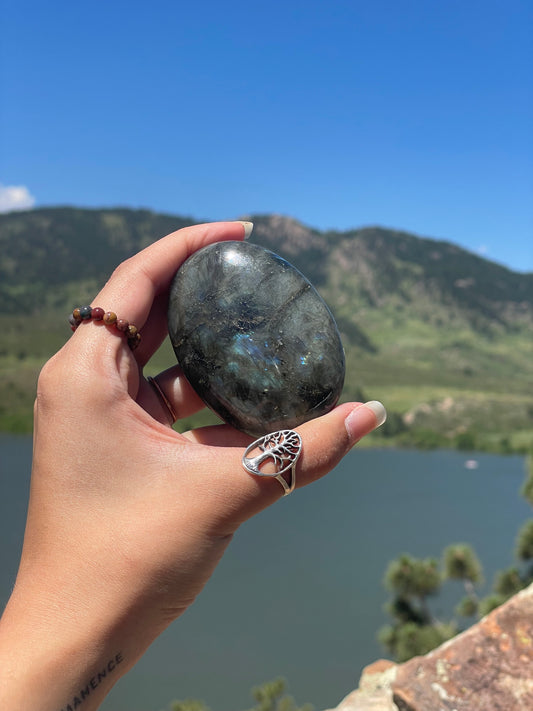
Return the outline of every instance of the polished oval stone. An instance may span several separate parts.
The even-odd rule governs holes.
[[[291,428],[331,410],[340,396],[345,376],[344,351],[334,319],[325,302],[310,283],[298,270],[276,254],[252,243],[231,241],[213,244],[194,253],[177,271],[170,290],[168,320],[170,338],[179,363],[187,379],[206,404],[226,422],[254,437],[277,430]]]

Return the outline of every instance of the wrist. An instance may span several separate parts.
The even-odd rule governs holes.
[[[0,665],[2,680],[0,687],[0,708],[5,711],[93,711],[97,709],[116,682],[132,667],[152,641],[124,621],[132,614],[123,614],[122,619],[114,619],[103,611],[73,611],[66,600],[52,599],[40,590],[38,596],[16,587],[0,622]]]

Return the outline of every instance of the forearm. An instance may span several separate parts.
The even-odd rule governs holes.
[[[188,228],[159,241],[119,267],[94,302],[114,309],[142,330],[142,345],[133,353],[123,339],[110,337],[108,330],[87,322],[42,369],[38,383],[31,495],[21,565],[15,588],[0,624],[0,711],[95,711],[115,683],[132,667],[158,635],[192,603],[209,578],[238,526],[282,497],[280,482],[254,476],[243,468],[243,455],[250,438],[227,426],[202,428],[180,435],[168,426],[168,413],[162,412],[160,399],[143,376],[143,367],[166,334],[165,312],[170,285],[177,268],[197,249],[215,242],[244,238],[243,223],[218,223]],[[343,404],[297,428],[304,444],[297,468],[297,486],[307,485],[331,471],[358,440],[384,422],[385,410],[378,402]],[[168,376],[173,409],[184,417],[196,412],[202,403],[176,366]]]
[[[41,591],[40,597],[15,591],[0,622],[0,708],[5,711],[92,711],[98,708],[112,687],[138,660],[152,640],[136,627],[131,627],[136,618],[127,621],[114,618],[104,610],[94,617],[91,610],[75,612],[66,601],[52,599]]]
[[[154,640],[191,603],[225,549],[228,541],[195,535],[186,546],[187,535],[181,534],[182,555],[173,554],[177,571],[172,574],[167,567],[142,566],[126,542],[119,549],[117,536],[110,536],[113,545],[100,543],[97,550],[86,541],[97,535],[87,533],[74,543],[72,535],[65,543],[66,534],[59,537],[63,544],[43,546],[28,534],[15,589],[0,621],[0,710],[5,711],[92,711],[98,708],[115,683],[138,661]],[[46,535],[46,526],[36,524],[36,516],[30,516],[42,542]],[[198,583],[197,565],[205,572]]]
[[[107,653],[108,662],[99,662],[98,657],[107,658],[100,650],[80,649],[56,646],[51,650],[41,637],[23,640],[25,644],[21,650],[18,641],[12,641],[7,650],[0,649],[0,664],[2,664],[4,680],[0,692],[0,703],[5,711],[69,711],[80,708],[90,711],[98,708],[103,699],[123,671],[118,667],[124,663],[123,652]],[[48,656],[42,657],[45,651],[51,652]],[[35,655],[35,646],[39,647],[39,652]]]

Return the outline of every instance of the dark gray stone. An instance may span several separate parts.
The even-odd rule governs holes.
[[[344,352],[335,322],[326,304],[308,280],[289,263],[269,250],[248,242],[220,242],[195,252],[178,270],[170,291],[168,318],[169,335],[179,363],[187,379],[206,404],[226,422],[251,435],[258,436],[277,430],[295,427],[332,409],[340,396],[345,376]]]

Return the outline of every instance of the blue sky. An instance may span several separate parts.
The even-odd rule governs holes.
[[[453,241],[515,269],[533,272],[533,3],[523,0],[405,0],[207,1],[94,2],[5,0],[1,33],[0,209],[26,205],[132,206],[207,219],[232,219],[252,213],[274,212],[290,215],[313,227],[342,229],[377,224]]]

